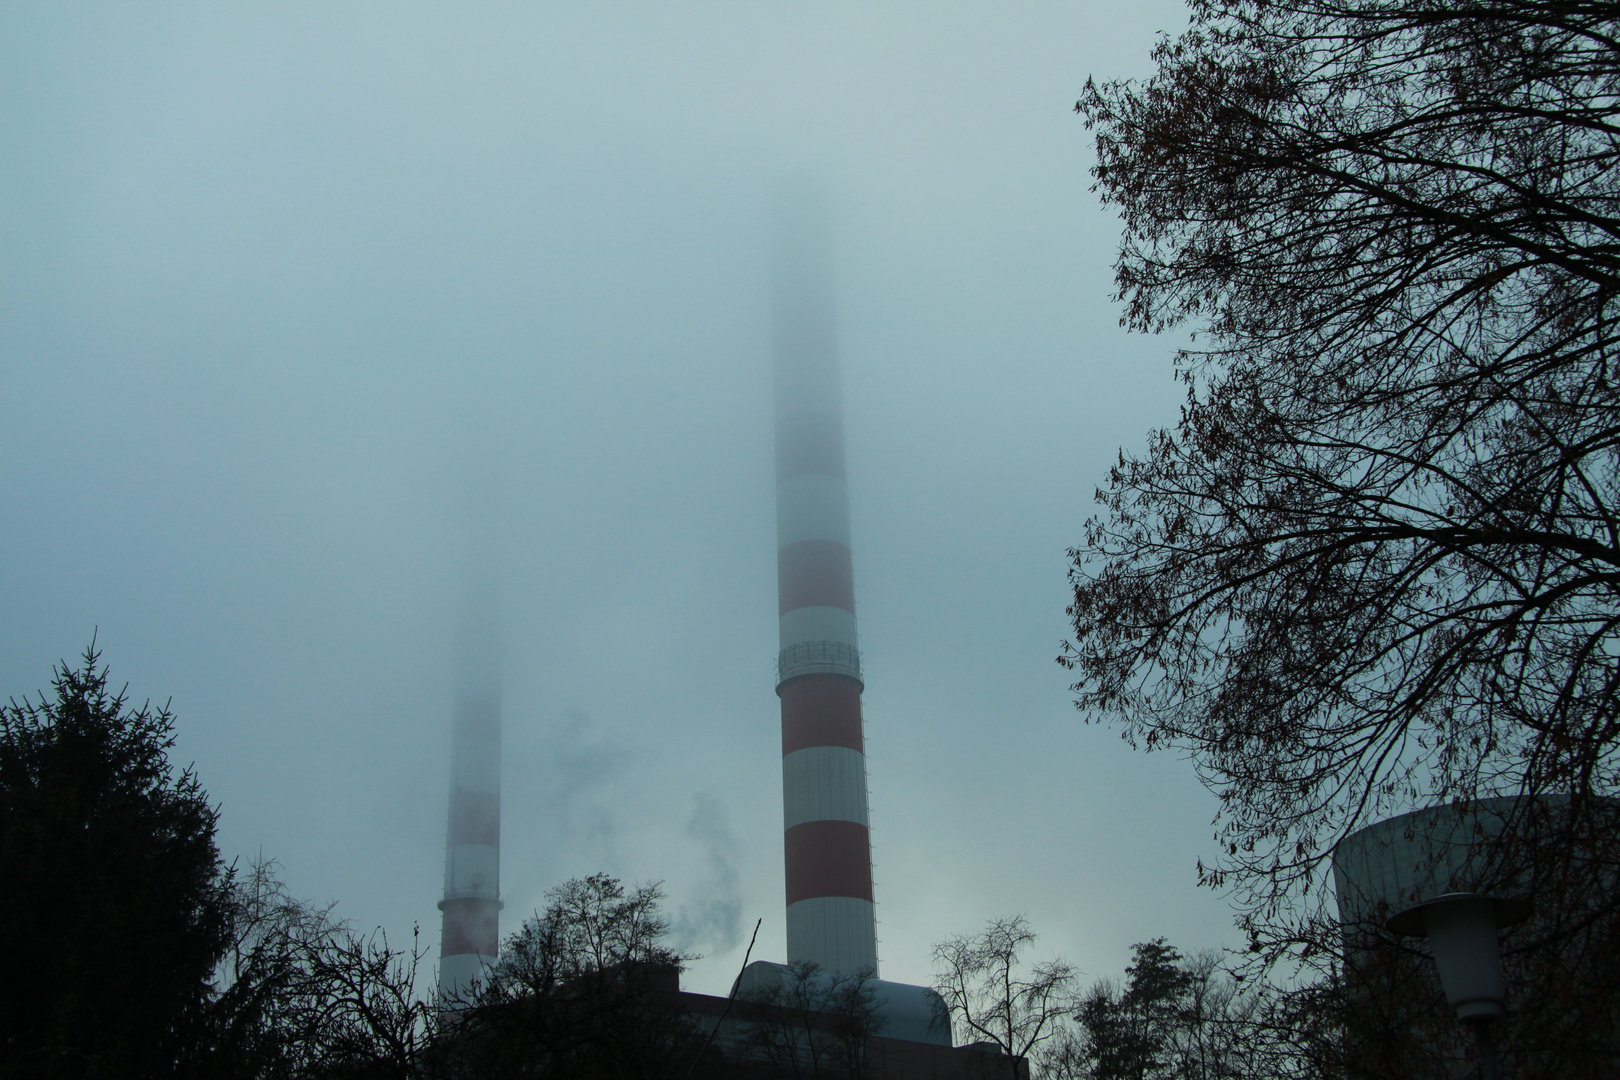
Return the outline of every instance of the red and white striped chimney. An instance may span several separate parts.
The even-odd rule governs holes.
[[[829,272],[814,236],[801,236],[779,269],[775,310],[776,437],[779,623],[778,684],[782,730],[788,962],[813,961],[829,972],[877,974],[877,959],[861,706],[862,682],[855,612],[843,438]]]
[[[440,1000],[447,1009],[470,1001],[475,983],[498,956],[500,899],[499,882],[501,695],[496,604],[490,602],[469,606],[462,628],[452,731],[452,770],[443,897],[438,906],[443,913],[439,973]]]

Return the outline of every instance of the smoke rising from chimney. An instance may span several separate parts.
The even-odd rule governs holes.
[[[738,863],[739,849],[726,806],[718,797],[706,792],[693,795],[694,808],[686,827],[686,834],[701,848],[706,868],[696,888],[697,901],[683,906],[673,922],[674,939],[678,948],[720,955],[733,950],[742,940],[742,896]]]

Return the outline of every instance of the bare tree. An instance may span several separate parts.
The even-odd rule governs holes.
[[[934,989],[941,995],[964,1036],[993,1045],[1005,1062],[995,1067],[1016,1080],[1020,1059],[1026,1059],[1056,1034],[1064,1017],[1076,1010],[1074,987],[1078,972],[1061,958],[1031,963],[1025,955],[1037,938],[1023,915],[994,919],[979,934],[954,936],[934,946],[933,955],[935,962]]]
[[[1269,1043],[1270,1029],[1258,1024],[1260,995],[1240,992],[1240,984],[1221,969],[1218,953],[1203,952],[1187,958],[1161,938],[1136,944],[1122,984],[1102,979],[1084,996],[1077,1014],[1078,1036],[1066,1047],[1065,1075],[1088,1080],[1230,1080],[1287,1075],[1256,1051]]]
[[[304,961],[311,942],[325,940],[338,929],[329,907],[318,907],[292,898],[279,876],[276,862],[261,857],[231,881],[229,893],[230,945],[214,971],[212,998],[190,1042],[192,1062],[181,1072],[200,1075],[229,1073],[248,1077],[277,1078],[308,1074],[313,1045],[320,1028],[320,1009],[310,1007],[313,997]]]
[[[1411,993],[1379,999],[1380,1011],[1362,1015],[1359,1029],[1351,1026],[1353,998],[1342,979],[1304,985],[1256,984],[1233,972],[1223,955],[1209,950],[1185,956],[1161,939],[1136,944],[1122,979],[1098,979],[1080,1000],[1073,1024],[1064,1024],[1036,1055],[1035,1076],[1040,1080],[1349,1080],[1452,1078],[1457,1060],[1435,1053],[1432,1003],[1424,996],[1422,1016],[1413,1013]],[[1368,1037],[1402,1043],[1401,1072],[1375,1066],[1363,1051]]]
[[[629,887],[606,874],[566,882],[548,892],[548,905],[503,944],[502,957],[461,1010],[452,1036],[440,1048],[439,1067],[452,1075],[484,1077],[680,1077],[698,1057],[702,1043],[679,1004],[678,975],[690,957],[662,944],[670,926],[660,907],[664,895],[658,883]]]
[[[1082,710],[1118,720],[1132,741],[1187,753],[1221,801],[1221,857],[1200,869],[1208,885],[1230,888],[1265,959],[1329,947],[1292,918],[1333,843],[1360,825],[1411,807],[1501,794],[1568,798],[1561,837],[1518,845],[1525,860],[1581,853],[1610,894],[1564,919],[1571,926],[1613,905],[1620,860],[1608,798],[1620,782],[1620,390],[1614,366],[1620,279],[1620,4],[1513,0],[1193,0],[1191,29],[1156,49],[1157,73],[1144,83],[1089,84],[1077,107],[1097,133],[1097,189],[1126,222],[1116,279],[1126,325],[1146,332],[1179,326],[1196,334],[1177,362],[1188,393],[1179,424],[1152,434],[1143,455],[1121,454],[1073,560],[1073,642],[1065,654]]]
[[[419,1073],[441,1031],[437,1011],[417,995],[415,986],[422,950],[414,943],[409,951],[391,947],[383,930],[362,936],[333,916],[333,905],[322,906],[295,899],[280,880],[275,863],[259,859],[231,885],[231,944],[215,972],[213,997],[202,1013],[181,1063],[180,1074],[237,1076],[276,1080],[280,1078],[411,1077]]]
[[[1144,83],[1089,84],[1077,107],[1097,133],[1097,189],[1126,222],[1116,279],[1126,325],[1147,332],[1178,326],[1196,335],[1177,363],[1188,392],[1180,420],[1112,469],[1072,571],[1074,640],[1065,654],[1082,710],[1118,721],[1134,743],[1188,754],[1220,801],[1220,855],[1199,871],[1238,902],[1258,967],[1303,964],[1315,1003],[1280,1000],[1275,1013],[1322,1018],[1320,1048],[1354,1048],[1367,1075],[1417,1074],[1441,1035],[1414,1043],[1365,1011],[1380,991],[1402,985],[1404,1015],[1446,1017],[1424,966],[1345,947],[1320,872],[1325,852],[1358,826],[1414,807],[1518,795],[1513,823],[1487,842],[1478,886],[1532,893],[1539,915],[1508,935],[1508,963],[1519,1004],[1499,1033],[1515,1066],[1540,1075],[1611,1075],[1620,1061],[1620,820],[1620,386],[1614,368],[1620,263],[1620,4],[1513,0],[1192,0],[1190,29],[1156,49],[1157,73]]]
[[[879,1033],[883,1019],[877,1015],[876,993],[871,972],[845,973],[827,972],[814,962],[802,961],[784,966],[780,981],[751,991],[742,999],[746,1050],[768,1063],[777,1075],[802,1080],[831,1077],[855,1080],[865,1074],[865,1054],[868,1037]]]
[[[572,880],[550,891],[548,905],[505,943],[502,958],[466,1001],[448,1003],[416,994],[421,948],[394,949],[381,931],[361,936],[333,917],[332,909],[294,900],[276,876],[272,864],[253,866],[236,886],[237,936],[217,975],[213,1030],[192,1073],[292,1080],[425,1080],[473,1077],[675,1077],[695,1058],[696,1035],[679,1008],[678,973],[686,957],[660,944],[668,925],[658,908],[663,895],[657,884],[628,888],[606,874]]]

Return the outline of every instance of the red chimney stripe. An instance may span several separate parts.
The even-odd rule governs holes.
[[[497,956],[498,940],[498,903],[487,899],[445,899],[441,945],[441,957],[470,954]]]
[[[809,606],[825,606],[841,608],[853,614],[854,608],[852,567],[849,547],[839,542],[822,538],[794,542],[779,549],[778,566],[779,614]]]
[[[780,687],[783,756],[808,747],[837,746],[863,752],[860,685],[847,677],[830,674],[815,674],[796,677]]]
[[[498,846],[500,827],[500,802],[498,793],[455,790],[451,794],[448,836],[451,844],[476,844]]]
[[[801,900],[829,896],[852,897],[869,901],[873,899],[868,828],[860,823],[838,820],[823,820],[799,824],[785,830],[786,901],[789,906]]]

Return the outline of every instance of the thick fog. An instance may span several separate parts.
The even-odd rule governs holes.
[[[1117,224],[1089,191],[1090,137],[1071,107],[1085,79],[1144,75],[1155,34],[1185,25],[1178,4],[620,3],[405,4],[7,4],[0,14],[0,479],[0,700],[47,688],[51,666],[96,640],[133,699],[173,700],[179,747],[219,807],[226,856],[277,858],[291,888],[402,944],[419,922],[430,967],[437,955],[452,696],[469,594],[494,581],[504,683],[503,927],[511,930],[559,880],[596,871],[665,883],[679,944],[701,953],[687,987],[724,993],[756,918],[765,920],[755,958],[782,959],[784,944],[770,360],[771,221],[782,193],[808,183],[825,194],[843,371],[856,591],[861,628],[882,975],[926,983],[932,942],[1017,911],[1090,976],[1120,971],[1132,942],[1162,935],[1189,950],[1234,941],[1227,902],[1194,884],[1215,805],[1184,760],[1130,751],[1109,726],[1085,726],[1055,658],[1065,637],[1066,559],[1116,451],[1176,416],[1170,341],[1125,335],[1109,297]]]

